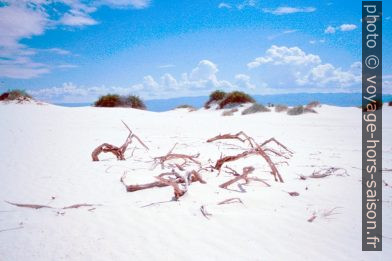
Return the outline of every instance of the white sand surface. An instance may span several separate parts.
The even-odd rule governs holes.
[[[21,104],[0,104],[0,260],[8,261],[23,260],[266,260],[392,260],[392,187],[383,185],[383,252],[361,252],[361,111],[357,108],[345,108],[323,105],[316,115],[312,113],[296,116],[273,112],[221,117],[221,111],[200,110],[192,112],[183,109],[160,113],[121,108],[68,108],[51,105]],[[260,142],[273,137],[295,152],[293,157],[278,167],[285,183],[275,182],[266,164],[260,157],[254,156],[227,164],[240,172],[243,166],[255,166],[253,175],[266,180],[271,187],[255,181],[243,186],[246,192],[238,192],[235,184],[228,190],[217,187],[233,177],[223,171],[217,178],[217,172],[200,172],[208,184],[192,183],[187,192],[179,201],[170,201],[174,193],[171,187],[155,188],[129,193],[119,179],[126,173],[126,184],[140,184],[154,181],[154,177],[163,171],[159,167],[151,171],[151,158],[164,155],[178,142],[174,152],[190,154],[200,153],[199,160],[206,166],[214,164],[220,156],[238,154],[245,145],[237,141],[219,141],[207,144],[206,140],[219,134],[235,133],[242,130]],[[91,161],[91,151],[103,142],[121,145],[129,133],[120,120],[127,123],[151,150],[147,151],[134,141],[127,151],[125,161],[119,161],[111,154],[101,154],[99,163]],[[392,168],[392,107],[385,107],[383,113],[383,168]],[[311,175],[313,171],[330,167],[346,168],[348,176],[331,176],[319,179],[299,179],[300,175]],[[13,206],[5,202],[48,205],[54,208],[31,209]],[[238,196],[245,204],[216,205],[220,201]],[[79,203],[97,204],[97,206],[66,209],[60,208]],[[392,172],[384,172],[383,180],[392,185]],[[212,215],[207,220],[200,211],[201,205]],[[301,194],[294,198],[286,192],[295,192]],[[141,206],[161,201],[169,201],[145,207]],[[307,221],[314,213],[316,217],[312,223]]]

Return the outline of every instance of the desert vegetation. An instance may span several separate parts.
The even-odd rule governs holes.
[[[236,107],[238,105],[245,103],[254,103],[255,101],[251,96],[243,92],[239,91],[235,91],[228,93],[218,90],[211,93],[209,99],[205,104],[204,106],[207,110],[208,109],[210,108],[212,104],[217,104],[218,108],[221,109]]]
[[[18,89],[13,89],[15,90],[8,90],[8,91],[1,94],[0,97],[0,101],[16,101],[14,100],[20,101],[24,101],[32,99],[32,96],[27,93],[26,91]]]
[[[137,109],[142,109],[142,110],[146,109],[146,106],[142,100],[137,96],[132,95],[126,96],[122,96],[115,94],[106,94],[108,95],[101,96],[94,104],[95,107],[127,107]]]
[[[242,115],[246,115],[255,113],[264,112],[270,112],[270,109],[261,104],[255,103],[248,108],[243,111],[242,110]]]
[[[275,112],[283,112],[288,110],[288,106],[287,105],[283,105],[279,104],[275,106]]]
[[[234,91],[225,95],[223,99],[219,102],[219,107],[220,109],[225,108],[230,108],[228,107],[239,105],[245,103],[254,103],[255,101],[251,96],[243,92],[239,91]]]
[[[183,104],[178,106],[177,105],[176,109],[188,109],[189,112],[194,111],[197,109],[193,106],[187,104]]]
[[[205,103],[204,107],[207,109],[209,109],[211,105],[211,104],[220,102],[226,95],[225,91],[217,90],[213,92],[212,92],[209,97],[209,100]]]

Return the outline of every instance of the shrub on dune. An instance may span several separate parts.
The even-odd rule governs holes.
[[[209,109],[211,104],[215,102],[216,103],[217,103],[223,99],[226,95],[225,91],[217,90],[213,92],[212,92],[209,97],[209,100],[205,103],[204,107],[207,109]]]
[[[188,109],[190,111],[195,111],[196,109],[196,108],[192,106],[187,104],[182,104],[184,105],[180,105],[175,108],[178,109]]]
[[[125,98],[122,105],[125,107],[130,107],[132,108],[145,110],[146,109],[146,105],[144,103],[138,96],[130,95],[126,97]]]
[[[255,103],[256,104],[254,104],[248,108],[243,111],[242,114],[242,115],[246,115],[255,113],[264,112],[271,112],[269,111],[271,110],[264,106],[264,105]]]
[[[219,107],[220,109],[229,107],[230,106],[234,106],[245,103],[254,103],[255,101],[251,96],[243,92],[238,91],[234,91],[229,93],[219,102]]]
[[[27,93],[26,91],[18,89],[13,89],[15,90],[10,90],[1,94],[0,97],[0,101],[5,101],[22,100],[27,100],[32,99],[32,96]]]
[[[299,115],[304,113],[304,108],[301,104],[301,106],[298,106],[288,109],[287,114],[290,115]]]
[[[222,114],[222,116],[233,116],[236,111],[237,113],[238,109],[236,108],[232,108],[234,109],[225,110]]]
[[[288,110],[288,106],[284,105],[276,105],[275,108],[275,112],[283,112]]]
[[[137,96],[130,95],[128,96],[120,96],[116,94],[110,94],[102,96],[93,104],[97,107],[126,107],[138,109],[146,109],[146,107],[143,101]]]
[[[116,94],[108,94],[103,96],[102,96],[93,104],[97,107],[115,107],[120,106],[121,102],[120,96]]]
[[[308,108],[322,107],[321,106],[321,105],[319,101],[311,101],[313,102],[309,102],[306,106]]]

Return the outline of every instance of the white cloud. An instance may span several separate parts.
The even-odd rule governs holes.
[[[69,55],[72,53],[69,51],[64,49],[58,48],[51,48],[47,49],[43,49],[43,51],[46,51],[60,55]]]
[[[28,57],[21,56],[13,59],[0,59],[0,77],[5,77],[17,79],[25,79],[36,78],[42,74],[49,73],[49,68],[44,64],[34,62]]]
[[[356,29],[357,27],[356,25],[352,24],[343,24],[339,27],[341,31],[351,31]]]
[[[358,61],[351,65],[349,70],[343,70],[342,68],[338,68],[329,63],[322,63],[321,59],[318,55],[306,53],[298,47],[289,47],[272,45],[266,52],[265,56],[258,57],[248,64],[249,69],[257,68],[262,65],[287,66],[286,71],[287,72],[286,77],[289,73],[293,77],[298,86],[327,86],[327,84],[333,84],[334,87],[338,87],[340,88],[349,86],[360,83],[361,79],[361,65]],[[275,71],[280,70],[275,67]]]
[[[246,0],[244,1],[240,4],[237,5],[237,9],[241,10],[242,9],[246,8],[247,7],[255,7],[257,4],[257,0]]]
[[[47,29],[52,29],[60,25],[75,27],[90,26],[99,23],[89,15],[96,11],[99,6],[106,5],[113,8],[121,7],[132,7],[137,9],[149,7],[150,0],[103,0],[99,1],[63,0],[5,0],[0,7],[0,61],[1,77],[16,78],[25,79],[37,77],[45,73],[49,73],[51,66],[35,62],[32,57],[39,51],[46,51],[61,55],[67,55],[71,52],[58,48],[51,48],[44,50],[35,50],[28,47],[21,43],[21,40],[35,36],[44,34]]]
[[[149,0],[100,0],[101,4],[108,5],[112,7],[131,7],[135,8],[140,9],[148,7],[151,1]]]
[[[294,33],[298,31],[299,30],[293,29],[289,29],[291,30],[285,30],[280,33],[268,36],[267,38],[268,40],[272,40],[278,37],[285,35]]]
[[[176,66],[172,64],[171,64],[162,64],[164,65],[160,65],[157,67],[161,69],[172,68]]]
[[[70,12],[63,15],[59,22],[64,25],[71,26],[88,26],[97,24],[98,22],[85,13],[79,11],[73,10],[70,11]]]
[[[248,68],[254,68],[258,67],[263,64],[270,63],[275,65],[284,64],[306,65],[309,64],[317,64],[321,62],[320,56],[311,54],[307,54],[298,47],[289,47],[272,45],[266,52],[265,56],[258,57],[248,64]]]
[[[343,32],[355,30],[358,27],[354,24],[343,24],[337,27],[334,27],[329,25],[325,30],[324,33],[329,34],[333,34],[338,30],[339,30]]]
[[[325,86],[326,84],[333,83],[343,87],[351,85],[351,84],[360,82],[361,75],[356,75],[350,71],[344,71],[340,68],[335,68],[330,62],[325,64],[320,64],[310,69],[310,70],[306,75],[302,76],[298,75],[296,82],[300,85],[311,85],[311,84],[319,86]]]
[[[312,7],[291,7],[285,6],[287,7],[279,7],[275,9],[268,8],[264,8],[262,12],[269,13],[276,15],[283,15],[297,13],[307,13],[316,11],[316,8]]]
[[[218,6],[218,8],[223,8],[230,9],[233,7],[231,5],[227,3],[221,2]]]
[[[55,86],[55,87],[39,89],[40,90],[29,90],[28,92],[34,97],[40,100],[55,102],[86,102],[96,100],[99,96],[108,94],[109,93],[115,93],[121,95],[127,95],[134,92],[134,91],[138,90],[138,86],[133,86],[124,88],[122,87],[116,87],[96,86],[92,87],[78,86],[70,82],[66,82],[68,83],[64,83],[59,87]]]
[[[336,31],[337,30],[333,27],[331,26],[329,26],[325,29],[324,33],[329,34],[334,34]]]
[[[19,40],[26,38],[30,38],[35,35],[40,35],[44,33],[45,27],[48,21],[45,13],[39,10],[34,11],[25,8],[18,5],[8,5],[10,6],[0,7],[0,46],[4,48],[4,47],[13,48],[21,46],[21,44],[19,44]]]
[[[57,66],[58,68],[65,69],[77,68],[78,66],[79,65],[69,64],[61,64]]]
[[[312,44],[320,43],[324,43],[326,41],[323,39],[319,39],[321,40],[310,40],[309,43]]]
[[[267,86],[265,83],[253,84],[249,75],[239,74],[235,75],[233,82],[225,80],[218,79],[218,66],[210,60],[202,60],[188,73],[184,73],[177,78],[168,73],[163,74],[157,81],[152,75],[146,75],[141,82],[125,88],[121,87],[105,87],[107,86],[93,87],[77,86],[72,83],[65,83],[59,87],[46,88],[29,91],[32,95],[38,99],[54,102],[83,102],[96,100],[98,96],[110,93],[116,93],[120,95],[128,95],[132,93],[136,93],[146,98],[159,98],[168,97],[179,96],[206,95],[213,90],[220,89],[228,91],[235,89],[240,90],[263,92]]]
[[[238,88],[243,89],[255,89],[256,87],[255,85],[250,82],[250,76],[243,74],[238,74],[236,75],[235,76],[235,84]],[[264,83],[263,82],[262,87],[266,87],[266,84]]]

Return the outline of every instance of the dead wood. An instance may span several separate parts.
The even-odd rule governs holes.
[[[76,204],[61,208],[64,209],[68,209],[75,208],[86,207],[99,206],[94,204],[80,203],[82,204]]]
[[[306,221],[311,222],[313,222],[316,218],[317,217],[315,212],[314,212],[311,217]]]
[[[173,180],[164,179],[164,178],[158,176],[154,178],[158,179],[161,183],[168,185],[168,186],[172,186],[174,190],[174,199],[177,200],[186,193],[186,190],[184,190],[180,189],[179,184]]]
[[[153,159],[154,163],[151,169],[155,169],[157,165],[161,165],[161,168],[164,169],[165,167],[165,162],[172,160],[178,159],[182,159],[184,161],[181,165],[176,163],[171,165],[170,167],[176,167],[180,170],[184,170],[184,166],[190,162],[192,162],[200,166],[201,166],[201,163],[197,160],[196,160],[200,155],[199,153],[195,155],[189,155],[183,154],[173,153],[174,148],[176,147],[177,143],[172,147],[172,148],[166,155],[162,156],[156,157]]]
[[[92,160],[95,161],[99,161],[98,157],[100,153],[107,153],[109,152],[115,155],[118,160],[125,160],[125,158],[124,154],[128,146],[132,143],[132,139],[135,138],[145,149],[149,150],[149,149],[142,141],[137,135],[133,134],[132,130],[129,127],[124,121],[122,121],[125,126],[129,131],[129,134],[125,141],[123,145],[119,147],[106,143],[104,143],[94,149],[91,155],[92,155]],[[133,156],[133,151],[132,154]]]
[[[243,180],[247,181],[247,175],[254,171],[254,167],[250,166],[248,167],[244,167],[243,169],[243,173],[241,175],[237,176],[234,178],[220,185],[219,187],[226,189],[228,186],[242,179],[245,179]]]
[[[231,198],[224,200],[216,204],[219,205],[228,204],[235,203],[239,203],[244,204],[240,198]]]
[[[270,152],[278,156],[283,157],[287,159],[290,157],[293,152],[274,138],[269,138],[271,139],[265,141],[260,145],[251,137],[246,134],[242,131],[235,134],[225,134],[221,135],[221,134],[217,136],[207,140],[207,142],[212,142],[217,140],[228,139],[234,139],[238,140],[242,142],[248,142],[251,148],[239,154],[230,156],[221,157],[215,164],[215,168],[220,171],[220,170],[224,163],[234,161],[243,158],[245,158],[251,155],[260,155],[268,164],[271,170],[271,174],[275,177],[275,181],[284,182],[275,164],[271,159],[267,152]],[[264,148],[264,146],[271,142],[275,142],[279,146],[289,153],[289,155],[285,155],[285,154],[277,151],[270,148]]]
[[[339,176],[348,176],[347,171],[346,169],[342,168],[331,167],[329,168],[321,169],[313,172],[312,174],[308,176],[300,175],[300,179],[302,180],[306,180],[308,178],[315,178],[313,179],[320,178],[324,178],[332,175]],[[339,171],[340,171],[340,173],[336,173]]]
[[[205,218],[209,219],[209,216],[212,216],[212,214],[208,213],[204,205],[203,204],[200,208],[201,213],[202,213]]]
[[[24,226],[21,226],[17,227],[9,228],[5,229],[1,229],[0,232],[4,232],[14,230],[18,230],[24,228]]]
[[[286,192],[291,196],[298,196],[301,195],[297,192]]]
[[[7,203],[18,207],[31,208],[35,209],[48,208],[53,208],[51,207],[46,205],[30,204],[23,204],[15,203],[7,201],[4,201]]]
[[[140,190],[156,187],[162,187],[169,186],[158,181],[145,184],[141,184],[129,185],[125,184],[124,180],[124,176],[122,176],[120,180],[121,182],[125,187],[128,193],[129,192],[134,192]]]

